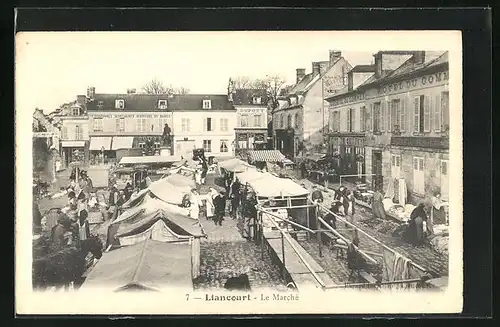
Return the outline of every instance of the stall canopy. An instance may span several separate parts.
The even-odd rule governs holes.
[[[109,150],[111,149],[111,145],[112,137],[91,137],[90,142],[89,150],[94,151],[101,151],[104,147],[104,150]]]
[[[248,151],[248,157],[250,162],[281,162],[285,160],[287,158],[278,150],[252,150]]]
[[[273,178],[272,174],[265,172],[261,172],[256,169],[249,169],[243,172],[235,174],[241,183],[246,184],[244,183],[249,183],[255,180],[263,178]]]
[[[188,187],[191,191],[191,189],[196,188],[196,183],[193,177],[191,176],[187,176],[180,174],[171,174],[173,175],[169,175],[164,178],[165,181],[170,183],[175,186],[180,187]]]
[[[307,190],[291,180],[286,178],[281,178],[271,175],[266,177],[251,181],[249,184],[259,197],[288,197],[303,196],[309,194],[308,190]]]
[[[242,172],[248,169],[248,168],[252,168],[252,166],[245,162],[241,160],[236,158],[231,158],[233,159],[226,160],[218,163],[218,166],[228,171],[235,172]]]
[[[102,257],[89,274],[80,289],[87,290],[93,288],[109,288],[115,291],[120,291],[138,289],[153,291],[161,291],[174,287],[180,287],[193,288],[193,283],[191,277],[191,262],[190,245],[183,243],[165,243],[148,239],[140,243],[104,253]]]
[[[113,137],[112,142],[112,146],[111,150],[127,149],[131,149],[132,147],[134,138],[132,137]]]
[[[168,203],[177,205],[181,205],[185,195],[189,194],[192,188],[189,186],[177,186],[173,184],[164,178],[162,178],[150,184],[149,188],[148,188],[150,192],[156,197],[163,201]]]
[[[171,163],[180,161],[180,157],[178,156],[137,156],[133,157],[122,157],[119,164],[125,165],[130,164],[152,164]]]
[[[85,141],[61,141],[61,146],[64,147],[84,147],[85,145]]]

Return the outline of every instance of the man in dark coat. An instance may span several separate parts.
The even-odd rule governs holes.
[[[225,211],[225,207],[226,203],[225,196],[223,191],[221,191],[214,197],[213,201],[215,209],[215,215],[214,222],[216,226],[217,224],[221,227]]]
[[[232,185],[231,186],[230,190],[231,204],[231,213],[232,219],[236,219],[237,217],[237,210],[240,203],[240,196],[241,184],[237,178],[236,178]]]

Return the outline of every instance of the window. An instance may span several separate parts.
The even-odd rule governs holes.
[[[391,155],[391,174],[392,178],[398,179],[400,178],[401,162],[401,156],[399,155]]]
[[[365,106],[365,130],[368,131],[372,131],[373,129],[372,119],[371,114],[371,107],[367,108]]]
[[[212,143],[211,140],[203,140],[203,148],[205,152],[213,152],[211,151],[211,147]]]
[[[449,118],[449,93],[450,92],[446,91],[441,93],[441,120],[442,130],[446,130],[449,129],[449,123],[450,125]]]
[[[391,101],[390,106],[390,129],[394,131],[399,130],[401,131],[401,125],[400,121],[401,117],[401,109],[400,107],[401,103],[399,99],[396,99]]]
[[[63,140],[67,140],[68,138],[68,130],[66,126],[63,126],[62,129],[62,138]]]
[[[137,131],[140,132],[146,132],[146,130],[147,120],[143,118],[139,118],[141,119],[137,119],[136,122]]]
[[[102,109],[104,105],[104,103],[101,99],[101,101],[98,101],[97,107],[100,109]]]
[[[295,120],[294,118],[295,124],[295,126],[293,127],[298,128],[300,127],[299,119],[299,115],[297,112],[295,115]]]
[[[293,126],[292,118],[292,114],[288,114],[287,121],[287,127],[290,128]]]
[[[208,131],[209,132],[213,130],[212,122],[212,118],[206,118],[204,121],[204,131]]]
[[[349,132],[353,132],[354,126],[354,111],[351,107],[351,109],[348,109],[347,114],[347,131]]]
[[[75,128],[75,140],[82,140],[83,138],[83,133],[82,128],[78,125],[76,125]]]
[[[220,140],[220,152],[223,153],[227,153],[228,151],[228,140]]]
[[[254,115],[254,127],[262,127],[262,116],[261,114],[258,114]]]
[[[156,142],[155,141],[154,146],[155,149],[159,149],[160,147],[160,142]]]
[[[248,115],[246,114],[241,114],[240,119],[240,127],[248,127]]]
[[[377,102],[373,104],[373,131],[376,132],[380,132],[381,130],[380,126],[381,124],[381,103],[379,102]]]
[[[424,194],[425,183],[424,166],[424,158],[420,157],[413,157],[413,191],[416,193],[420,194]]]
[[[121,132],[124,132],[125,130],[125,118],[120,118],[119,121],[119,126],[118,130]]]
[[[168,109],[167,108],[167,100],[159,100],[158,103],[158,108],[162,110]]]
[[[145,147],[145,143],[141,142],[140,144],[139,142],[139,147],[142,149],[146,148]]]
[[[220,121],[220,127],[221,131],[228,131],[228,119],[226,118],[221,118]]]
[[[125,105],[125,101],[121,99],[117,100],[115,100],[115,108],[118,109],[124,109]]]
[[[332,118],[333,126],[333,131],[335,132],[339,132],[340,130],[340,111],[334,111],[333,114],[333,120]]]
[[[211,100],[203,100],[203,109],[211,109]]]
[[[182,118],[181,121],[181,128],[182,132],[190,132],[190,119],[188,118]]]
[[[102,132],[103,130],[103,119],[101,118],[94,118],[93,123],[93,128],[94,132]]]
[[[260,97],[253,97],[252,101],[254,105],[255,104],[261,104],[262,102],[262,98]]]
[[[365,131],[365,123],[366,119],[365,114],[366,109],[365,107],[361,107],[360,110],[360,131],[363,132]]]
[[[413,123],[413,132],[419,133],[430,132],[431,128],[431,99],[427,96],[422,95],[414,98],[413,114],[414,118]]]
[[[78,107],[72,107],[71,110],[72,115],[77,116],[81,115],[80,114],[80,108]]]
[[[284,126],[284,114],[281,114],[280,117],[280,128],[283,128]]]

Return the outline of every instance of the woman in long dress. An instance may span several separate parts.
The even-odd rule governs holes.
[[[374,217],[375,218],[384,219],[386,218],[384,206],[383,208],[383,200],[384,198],[382,194],[379,189],[376,189],[373,196],[372,201],[372,209]]]
[[[201,201],[198,192],[195,188],[191,191],[190,198],[190,203],[189,214],[190,218],[199,220]]]
[[[215,210],[214,199],[218,194],[218,193],[215,189],[211,188],[210,187],[210,191],[207,195],[206,200],[206,205],[207,219],[213,219],[215,216]]]

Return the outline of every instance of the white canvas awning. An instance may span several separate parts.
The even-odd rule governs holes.
[[[111,148],[111,143],[112,137],[92,137],[90,141],[90,143],[89,150],[94,151],[101,151],[103,147],[104,149],[105,150],[110,150]]]
[[[146,156],[124,157],[120,160],[120,164],[152,164],[171,163],[175,162],[180,161],[180,157],[175,155],[173,156]]]
[[[61,141],[61,146],[64,147],[70,148],[77,147],[84,147],[85,145],[85,141]]]
[[[127,149],[131,149],[132,147],[134,138],[132,137],[113,137],[111,150]]]

